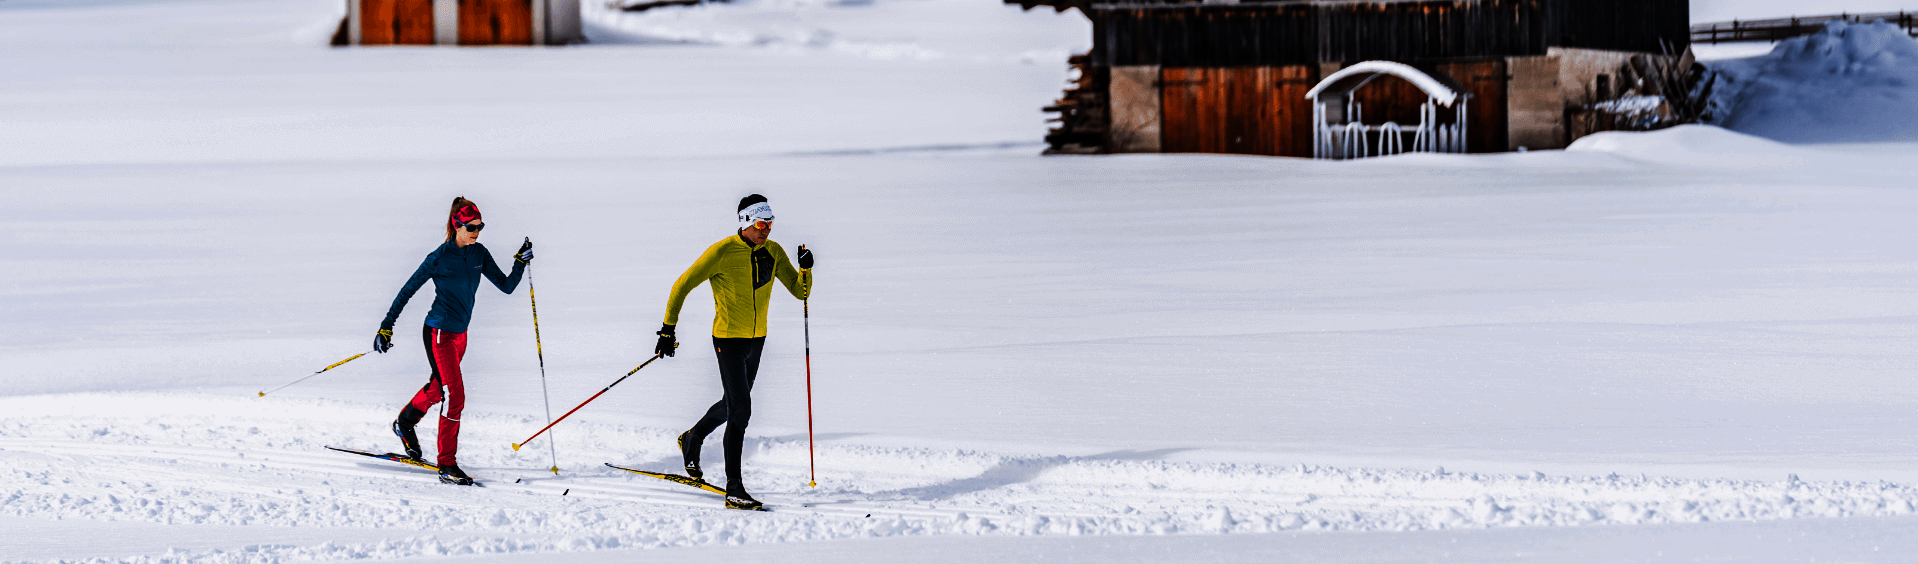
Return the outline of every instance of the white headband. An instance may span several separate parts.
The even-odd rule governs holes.
[[[765,202],[760,202],[751,205],[744,209],[738,212],[739,229],[751,228],[756,221],[765,221],[769,222],[773,221],[774,217],[772,210],[769,204]]]

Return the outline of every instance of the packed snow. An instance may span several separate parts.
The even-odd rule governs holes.
[[[1712,62],[1707,122],[1733,130],[1790,142],[1918,141],[1918,42],[1895,24],[1882,22],[1857,24],[1833,21],[1818,33],[1782,41],[1763,56]]]
[[[958,0],[879,0],[871,4],[748,2],[631,14],[588,5],[594,45],[549,49],[328,49],[319,46],[340,12],[333,0],[193,0],[70,4],[0,0],[0,151],[5,283],[0,291],[0,528],[0,562],[553,561],[603,560],[860,562],[1613,561],[1895,561],[1918,550],[1914,334],[1918,334],[1918,252],[1911,249],[1916,144],[1797,146],[1709,126],[1591,136],[1567,151],[1478,156],[1416,155],[1348,162],[1193,155],[1038,158],[1044,106],[1063,87],[1063,57],[1090,33],[1079,16]],[[604,467],[674,468],[674,437],[720,394],[713,361],[695,349],[650,366],[522,451],[508,448],[546,423],[527,294],[481,291],[473,325],[461,462],[486,488],[447,487],[422,470],[321,448],[397,449],[387,423],[426,376],[423,351],[410,341],[262,398],[257,394],[366,349],[393,292],[439,239],[437,220],[454,194],[479,202],[496,259],[532,237],[547,382],[555,411],[578,404],[648,356],[668,285],[704,246],[731,232],[733,202],[752,191],[769,195],[782,220],[773,239],[820,253],[809,322],[791,299],[776,297],[744,472],[771,514],[724,511],[714,495]],[[810,323],[819,487],[810,488],[802,327]],[[692,345],[712,313],[693,299],[681,328]],[[416,327],[429,305],[417,297],[399,327]],[[1029,27],[964,39],[995,21]]]

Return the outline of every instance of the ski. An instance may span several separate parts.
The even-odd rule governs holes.
[[[612,468],[698,488],[716,494],[725,495],[725,490],[701,479],[675,474],[653,472],[622,467],[606,463],[605,465]]]
[[[677,474],[663,473],[640,470],[618,466],[605,462],[606,466],[616,469],[694,487],[702,490],[724,496],[725,490],[701,479]],[[770,508],[763,505],[751,510],[766,512],[771,512]]]
[[[391,453],[378,454],[370,452],[333,447],[327,446],[328,449],[337,451],[393,461],[422,468],[436,472],[438,471],[437,466],[422,461],[411,459],[403,454]]]
[[[392,453],[377,453],[326,446],[325,448],[341,452],[382,459],[409,465],[429,470],[438,473],[438,467],[432,464],[410,458],[402,454]],[[483,483],[473,479],[472,486],[484,487]]]

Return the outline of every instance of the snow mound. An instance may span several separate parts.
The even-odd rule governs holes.
[[[1602,132],[1578,139],[1565,151],[1574,152],[1608,153],[1636,160],[1693,166],[1745,168],[1758,167],[1788,167],[1803,164],[1809,155],[1806,150],[1763,138],[1706,125],[1686,125],[1662,130],[1646,132]]]
[[[1884,23],[1850,24],[1835,20],[1818,33],[1781,42],[1767,55],[1711,64],[1714,74],[1706,122],[1737,131],[1788,142],[1838,142],[1918,140],[1918,43],[1895,25]]]

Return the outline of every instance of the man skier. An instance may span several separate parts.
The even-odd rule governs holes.
[[[803,244],[798,249],[796,270],[781,245],[768,239],[774,217],[766,198],[756,193],[740,200],[737,215],[739,231],[710,246],[672,286],[655,354],[673,357],[676,344],[675,329],[684,300],[692,289],[709,280],[716,308],[712,333],[724,395],[693,427],[677,438],[688,476],[703,479],[699,461],[703,441],[721,424],[727,425],[722,441],[727,465],[726,507],[736,509],[760,509],[763,505],[748,494],[741,477],[741,450],[752,409],[750,393],[755,378],[765,340],[772,279],[777,278],[796,299],[806,300],[810,294],[813,255]]]
[[[460,363],[466,350],[468,325],[482,275],[503,293],[511,294],[520,281],[525,267],[533,258],[530,240],[526,241],[515,255],[510,275],[502,272],[487,249],[476,241],[485,225],[476,204],[462,197],[455,198],[445,224],[445,241],[431,252],[403,286],[386,315],[375,338],[374,349],[382,354],[392,347],[393,327],[406,303],[429,279],[435,283],[435,300],[421,330],[431,371],[429,381],[409,402],[393,423],[393,431],[401,438],[407,456],[417,461],[424,456],[414,428],[433,405],[446,401],[438,426],[437,465],[442,482],[469,486],[475,482],[457,466],[457,443],[465,397]]]

